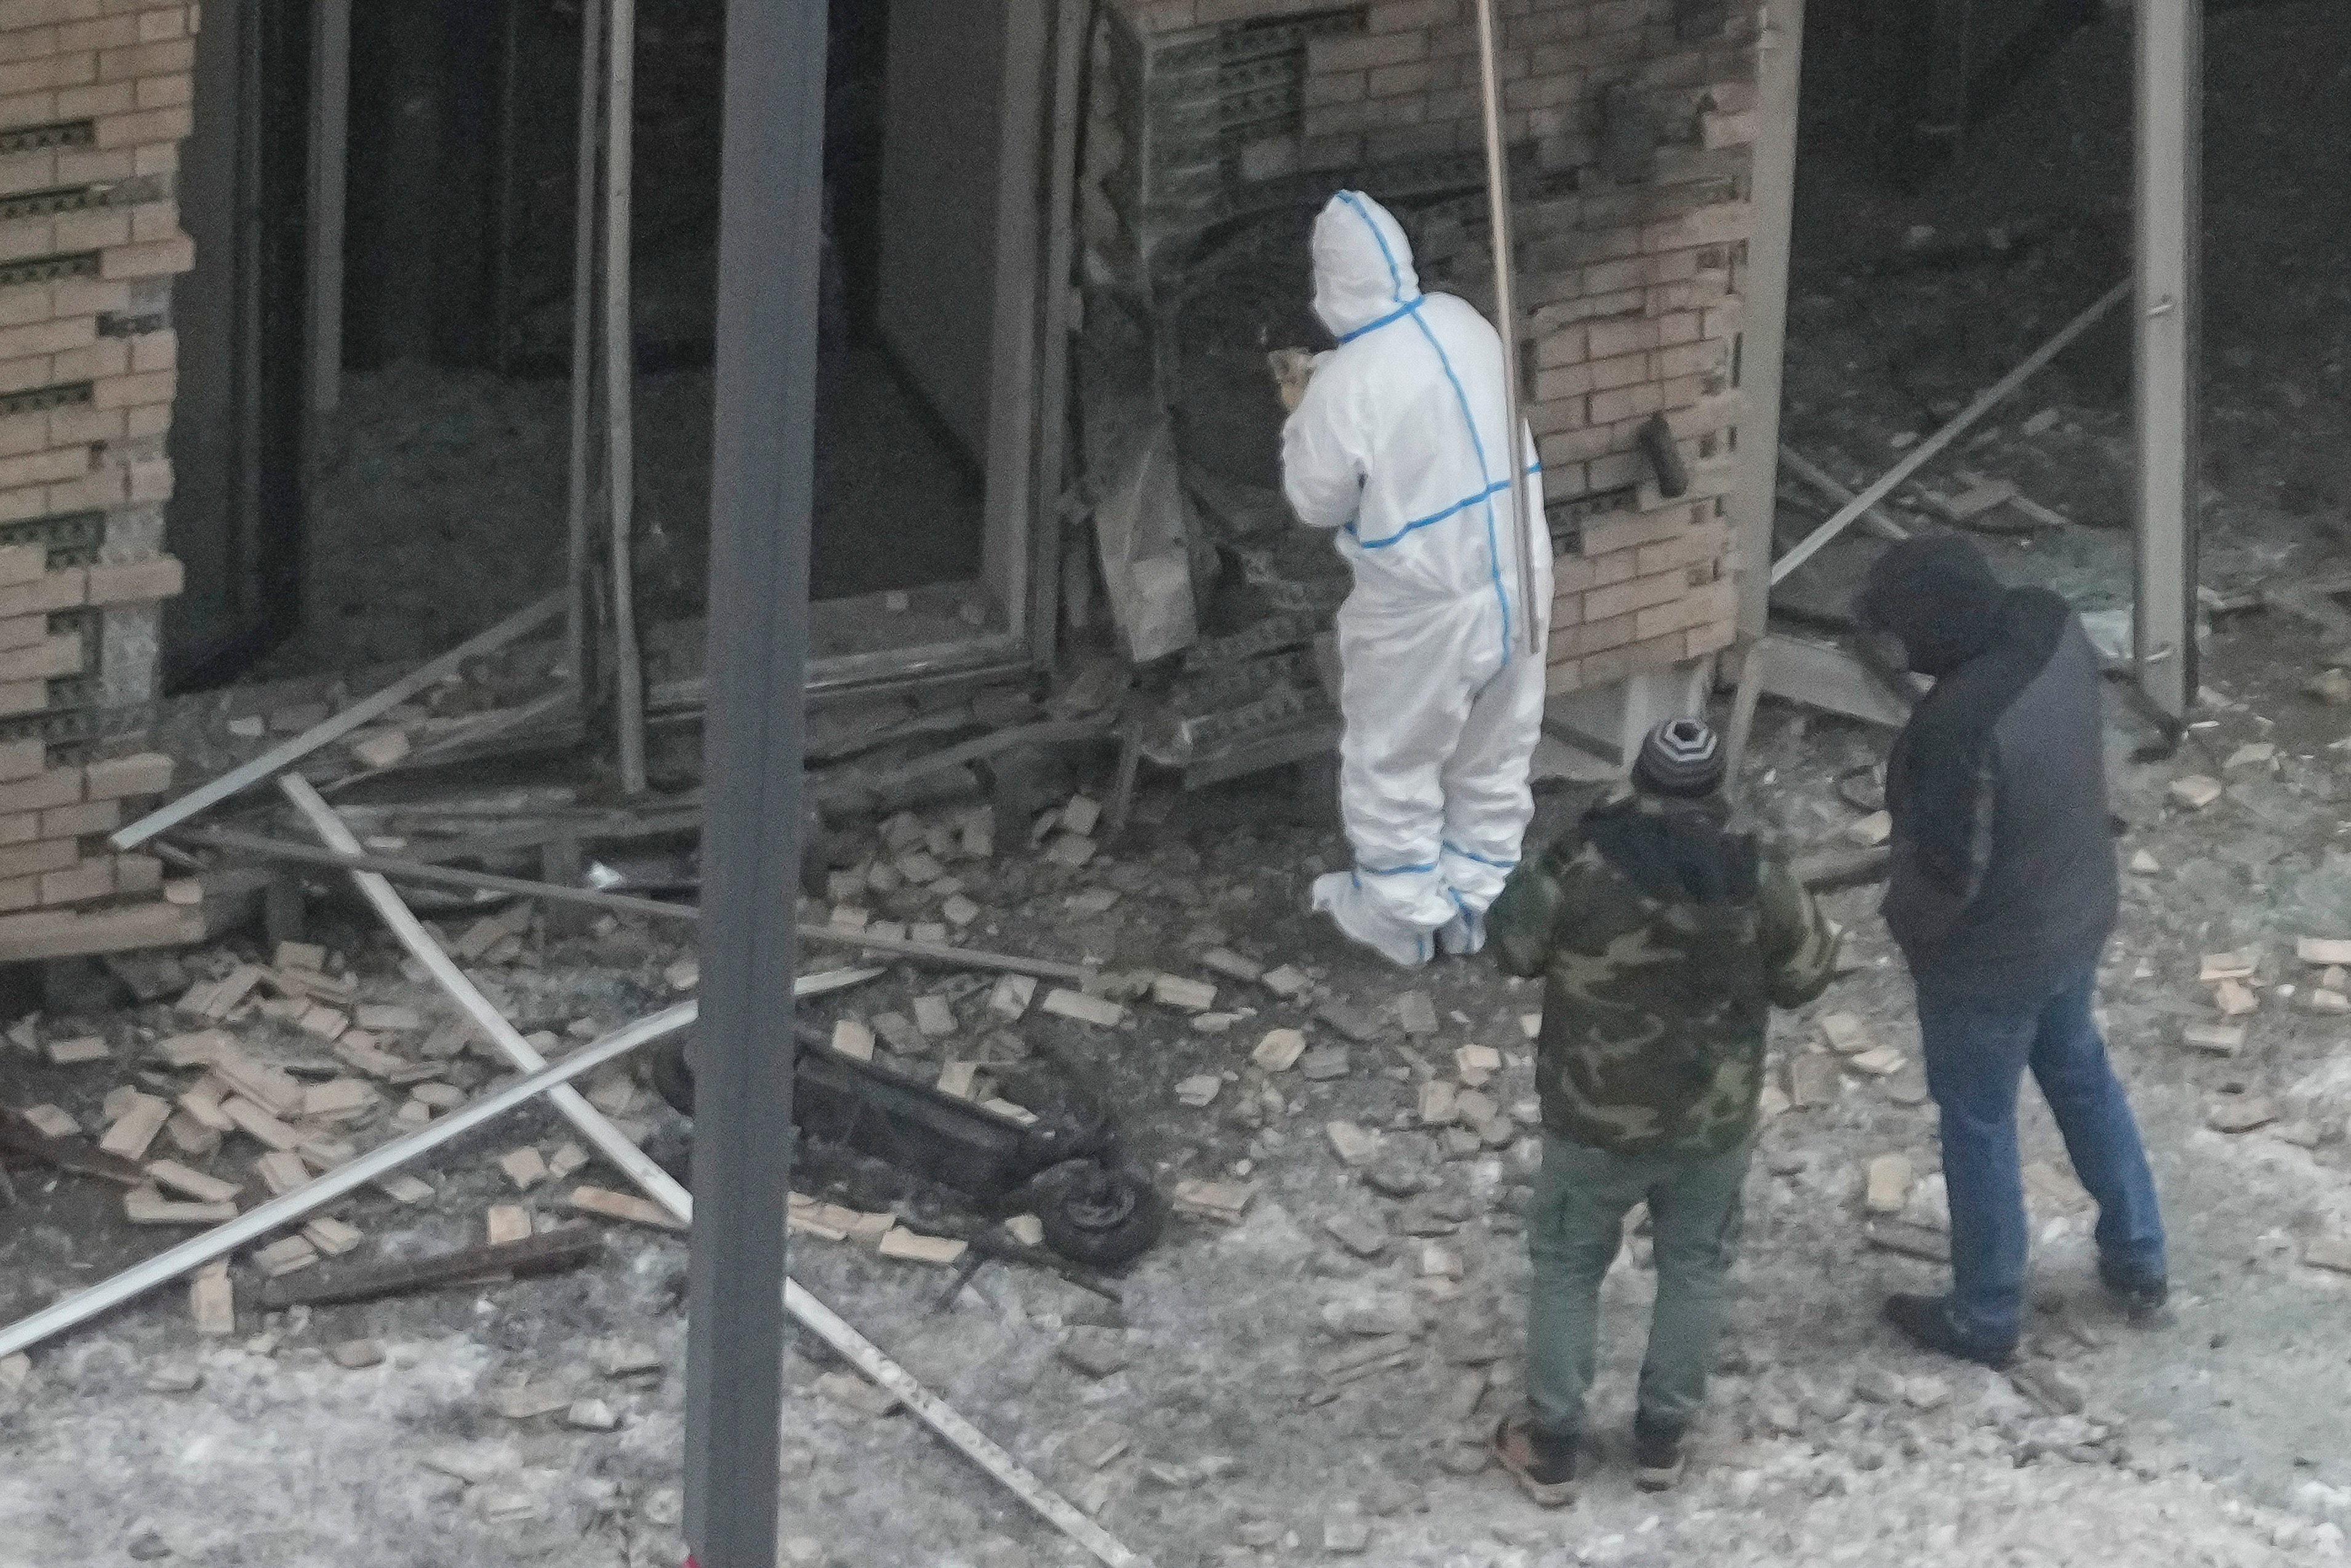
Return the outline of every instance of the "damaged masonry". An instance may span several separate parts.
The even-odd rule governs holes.
[[[2351,595],[2341,79],[2351,20],[2314,0],[2099,5],[1500,0],[900,0],[816,9],[695,0],[223,5],[0,0],[0,361],[1,500],[0,930],[0,1563],[1273,1565],[1821,1564],[2306,1564],[2345,1556],[2351,1243]],[[1536,1508],[1494,1454],[1497,1425],[1525,1408],[1545,1144],[1544,989],[1478,954],[1399,969],[1312,910],[1316,880],[1364,871],[1337,780],[1351,560],[1292,513],[1283,429],[1335,346],[1315,309],[1314,218],[1343,190],[1391,214],[1425,290],[1501,317],[1551,584],[1528,858],[1616,789],[1657,720],[1704,716],[1734,761],[1729,792],[1840,934],[1826,990],[1770,1021],[1729,1305],[1676,1486],[1653,1492],[1634,1423],[1646,1326],[1677,1244],[1663,1198],[1611,1227],[1592,1406],[1572,1505]],[[2098,653],[2120,920],[2098,966],[2096,1016],[2143,1134],[2169,1236],[2168,1307],[2136,1322],[2099,1284],[2099,1212],[2036,1092],[2017,1126],[2032,1268],[2015,1356],[1999,1368],[1923,1353],[1878,1318],[1886,1295],[1944,1290],[1964,1245],[1909,970],[1878,907],[1908,831],[1887,751],[1924,690],[1860,632],[1855,592],[1897,542],[1968,538],[2003,581],[2062,597]],[[1533,572],[1493,548],[1506,610]]]

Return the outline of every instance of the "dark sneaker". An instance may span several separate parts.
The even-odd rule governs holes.
[[[1886,1300],[1881,1315],[1920,1349],[1995,1368],[2004,1367],[2014,1356],[2014,1343],[2002,1345],[1980,1341],[1963,1333],[1950,1317],[1946,1297],[1908,1294],[1895,1294]]]
[[[1528,1416],[1521,1413],[1505,1418],[1496,1429],[1491,1448],[1498,1462],[1510,1472],[1531,1499],[1543,1508],[1558,1508],[1574,1501],[1576,1438],[1552,1434],[1535,1427]]]
[[[2147,1275],[2134,1272],[2104,1257],[2097,1267],[2101,1281],[2132,1324],[2141,1327],[2159,1327],[2167,1321],[2168,1282],[2163,1274]]]
[[[1684,1427],[1654,1420],[1645,1414],[1636,1414],[1634,1432],[1636,1487],[1646,1491],[1666,1491],[1677,1484],[1685,1469]]]

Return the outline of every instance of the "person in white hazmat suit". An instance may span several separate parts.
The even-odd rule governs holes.
[[[1340,191],[1313,225],[1314,310],[1339,345],[1322,356],[1282,433],[1284,491],[1301,522],[1332,531],[1354,583],[1335,621],[1342,674],[1341,811],[1355,865],[1316,879],[1312,900],[1347,936],[1406,967],[1483,946],[1483,916],[1517,862],[1532,808],[1529,774],[1545,699],[1545,661],[1540,650],[1551,600],[1551,550],[1531,437],[1520,432],[1537,580],[1522,594],[1511,534],[1501,338],[1474,307],[1455,296],[1420,292],[1406,236],[1392,214],[1362,193]],[[1536,653],[1518,645],[1522,618],[1537,624]]]

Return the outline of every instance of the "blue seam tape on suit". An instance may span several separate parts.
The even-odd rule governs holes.
[[[1501,580],[1492,505],[1495,484],[1466,392],[1441,344],[1415,308],[1420,301],[1403,299],[1401,276],[1384,235],[1352,191],[1341,191],[1337,196],[1365,224],[1388,268],[1391,279],[1391,300],[1399,307],[1398,315],[1408,317],[1429,345],[1455,393],[1487,489],[1464,506],[1484,501],[1489,562],[1489,576],[1501,615],[1503,664],[1509,664],[1514,646],[1510,603]],[[1516,446],[1516,431],[1508,433],[1510,445]],[[1510,481],[1505,477],[1500,486],[1507,491]]]

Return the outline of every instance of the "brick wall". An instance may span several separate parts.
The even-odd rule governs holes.
[[[153,695],[158,603],[180,591],[180,563],[161,553],[162,507],[172,488],[167,446],[176,375],[176,340],[169,321],[172,279],[193,261],[174,200],[179,141],[188,134],[196,5],[145,0],[0,0],[0,960],[129,946],[185,923],[183,912],[160,901],[162,863],[145,855],[113,855],[104,839],[141,800],[169,789],[170,759],[138,751],[137,706]]]
[[[1552,653],[1553,692],[1570,691],[1726,648],[1735,628],[1734,554],[1723,507],[1739,417],[1740,285],[1745,270],[1750,145],[1755,138],[1755,6],[1740,0],[1499,0],[1506,139],[1512,151],[1519,292],[1530,402],[1560,555]],[[1114,222],[1127,248],[1147,257],[1155,235],[1288,203],[1315,202],[1348,183],[1389,201],[1415,231],[1426,282],[1490,304],[1490,253],[1479,201],[1461,195],[1460,182],[1483,178],[1475,14],[1466,0],[1385,0],[1348,7],[1316,0],[1113,0],[1145,129],[1127,133],[1124,203],[1092,194],[1085,232],[1097,247]],[[1636,433],[1662,413],[1694,476],[1689,491],[1669,503],[1657,493]]]

